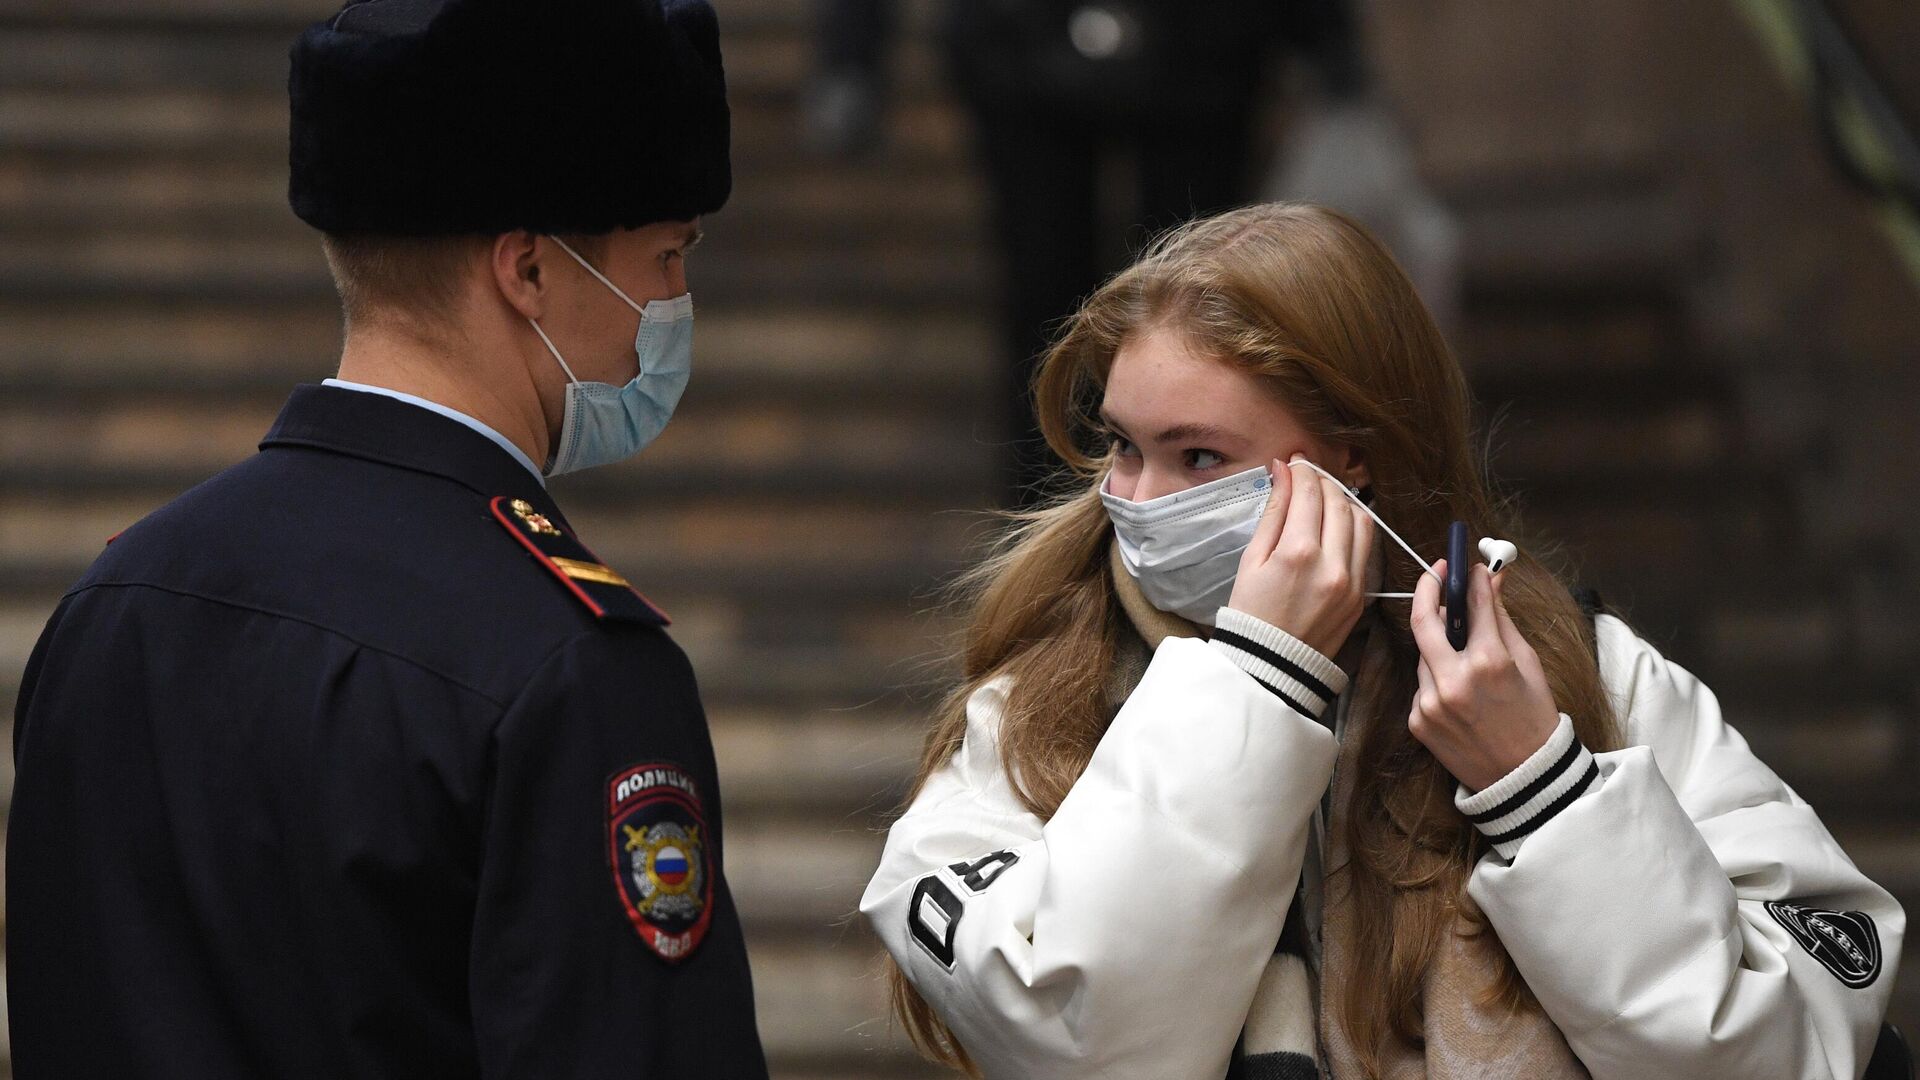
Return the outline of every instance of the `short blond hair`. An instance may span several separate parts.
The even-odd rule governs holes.
[[[483,259],[495,236],[480,234],[405,236],[380,234],[324,234],[322,248],[349,327],[375,322],[396,322],[417,330],[442,329],[455,322],[468,275],[475,259]],[[582,256],[597,265],[608,248],[605,234],[570,235],[562,238]]]

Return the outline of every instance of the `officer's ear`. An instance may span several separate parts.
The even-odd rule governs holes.
[[[551,271],[547,259],[559,249],[539,235],[526,230],[516,230],[495,236],[490,249],[490,267],[492,279],[503,300],[523,318],[538,319],[546,313],[548,276]]]

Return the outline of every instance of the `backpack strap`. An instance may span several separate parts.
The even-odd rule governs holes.
[[[1571,594],[1580,608],[1590,620],[1607,613],[1606,605],[1598,590],[1588,587],[1579,587],[1571,590]]]
[[[1580,609],[1592,624],[1600,615],[1608,613],[1605,603],[1597,589],[1582,586],[1570,590],[1572,597]],[[1597,626],[1591,633],[1591,646],[1594,652],[1594,660],[1598,663],[1598,649]]]

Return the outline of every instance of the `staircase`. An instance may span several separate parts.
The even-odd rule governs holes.
[[[796,107],[810,7],[799,0],[730,0],[720,4],[735,120],[736,193],[689,270],[700,305],[696,377],[667,435],[633,463],[555,482],[555,493],[594,549],[668,610],[703,682],[728,804],[729,868],[752,948],[763,1037],[782,1080],[874,1080],[929,1076],[887,1024],[875,942],[853,910],[916,756],[948,618],[932,613],[938,583],[976,552],[991,496],[992,334],[977,182],[966,164],[962,118],[945,98],[923,33],[907,35],[889,147],[861,166],[816,161],[800,148]],[[1735,354],[1702,326],[1698,279],[1707,226],[1657,160],[1602,123],[1549,148],[1479,133],[1462,77],[1414,48],[1489,49],[1468,3],[1377,7],[1373,24],[1435,174],[1465,225],[1467,276],[1459,349],[1482,397],[1498,415],[1494,458],[1536,527],[1569,542],[1588,581],[1674,657],[1708,678],[1755,749],[1821,810],[1862,868],[1920,910],[1914,683],[1897,662],[1860,660],[1850,577],[1805,556],[1807,509],[1789,481],[1798,447],[1759,421]],[[338,351],[337,310],[314,237],[285,207],[285,52],[295,33],[334,0],[8,0],[0,11],[0,631],[0,696],[7,701],[47,613],[107,537],[196,481],[249,453],[293,383],[327,377]],[[1901,989],[1895,1020],[1920,1031],[1920,993]]]
[[[730,875],[748,930],[763,1038],[780,1078],[876,1080],[928,1075],[889,1028],[874,941],[853,910],[917,757],[944,622],[927,612],[941,580],[965,561],[997,482],[974,424],[985,426],[992,346],[985,320],[973,181],[962,166],[958,116],[931,94],[926,58],[911,60],[899,138],[884,158],[855,169],[813,161],[799,148],[794,105],[807,57],[804,3],[757,0],[722,5],[735,125],[736,192],[689,272],[700,305],[696,377],[669,432],[637,462],[554,483],[555,493],[594,548],[668,610],[703,682],[728,806]],[[249,454],[293,384],[329,376],[338,352],[338,310],[314,236],[285,206],[285,51],[300,27],[334,9],[332,0],[266,6],[238,0],[13,3],[0,10],[0,406],[0,692],[10,704],[29,650],[59,594],[116,531],[201,478]]]

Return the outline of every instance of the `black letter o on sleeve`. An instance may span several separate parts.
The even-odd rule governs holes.
[[[928,875],[918,883],[911,900],[907,918],[908,928],[913,939],[946,970],[951,971],[955,960],[954,945],[957,928],[963,912],[962,901],[935,875]]]

